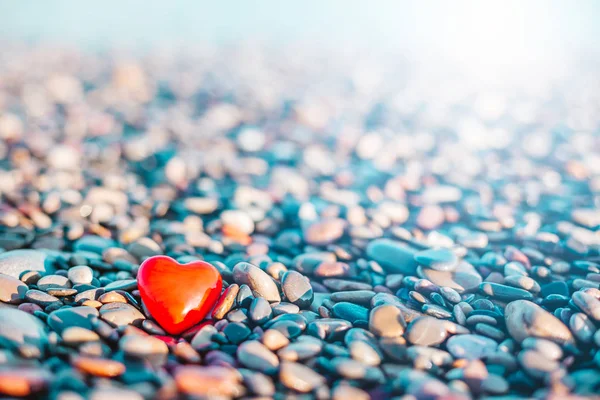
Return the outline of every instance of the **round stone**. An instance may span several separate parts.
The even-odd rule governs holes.
[[[256,325],[261,325],[267,322],[273,316],[273,312],[269,303],[263,298],[258,297],[254,299],[249,307],[248,316]]]
[[[287,301],[296,305],[302,309],[309,308],[314,298],[314,294],[309,279],[296,271],[288,271],[283,275],[281,283],[283,293]]]
[[[32,303],[36,304],[42,307],[46,307],[56,303],[60,303],[59,298],[38,290],[33,289],[29,290],[25,293],[25,300]]]
[[[161,366],[166,363],[169,349],[164,341],[149,335],[141,335],[131,334],[122,337],[119,342],[119,347],[127,356],[149,361],[153,366]]]
[[[118,361],[106,359],[84,356],[75,356],[72,360],[72,365],[82,372],[98,377],[111,378],[122,375],[125,371],[125,365]]]
[[[83,265],[73,267],[68,270],[68,278],[74,285],[79,284],[90,284],[93,279],[93,272],[90,267]]]
[[[332,309],[333,315],[337,318],[343,319],[348,321],[354,324],[355,322],[360,321],[368,321],[369,317],[369,311],[367,308],[354,304],[346,302],[341,302],[335,304]]]

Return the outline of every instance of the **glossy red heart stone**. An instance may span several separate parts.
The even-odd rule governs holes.
[[[142,263],[138,272],[138,287],[143,302],[151,315],[166,332],[175,335],[179,334],[199,323],[211,310],[220,296],[222,287],[222,278],[215,267],[205,261],[197,261],[186,264],[180,264],[168,256],[155,256],[147,259]]]

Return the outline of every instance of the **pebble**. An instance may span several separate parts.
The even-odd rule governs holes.
[[[252,302],[249,308],[248,316],[252,322],[260,326],[272,318],[273,312],[269,303],[263,298],[255,298]]]
[[[422,277],[441,287],[448,287],[454,290],[460,294],[473,291],[478,288],[482,281],[482,277],[473,266],[465,261],[461,261],[454,271],[439,271],[431,269],[419,267],[417,270],[417,274]]]
[[[235,303],[240,288],[238,284],[233,284],[227,287],[217,302],[212,312],[212,317],[218,320],[223,319],[227,313],[231,310]]]
[[[47,275],[38,280],[37,285],[39,289],[46,291],[50,288],[71,288],[71,283],[67,277],[59,275]]]
[[[155,366],[161,366],[165,364],[169,353],[169,349],[167,345],[164,341],[152,336],[130,334],[132,335],[124,335],[119,342],[119,347],[127,356],[143,360],[148,360]]]
[[[48,324],[50,328],[59,334],[62,334],[63,330],[69,327],[79,327],[91,330],[93,329],[90,317],[99,316],[99,312],[94,308],[86,306],[79,306],[81,307],[64,308],[54,311],[48,315]]]
[[[505,309],[505,321],[507,329],[512,338],[520,343],[529,337],[536,337],[553,341],[561,344],[572,343],[574,339],[572,334],[566,325],[553,315],[536,304],[526,300],[517,300],[508,304]]]
[[[376,294],[374,291],[366,290],[355,290],[353,291],[348,291],[338,292],[332,293],[330,299],[335,302],[348,302],[364,306],[369,306],[372,299]]]
[[[24,297],[27,301],[38,305],[42,307],[46,307],[60,302],[59,298],[38,290],[32,289],[26,292]]]
[[[249,369],[258,371],[270,375],[276,372],[279,365],[279,360],[276,354],[275,354],[260,342],[253,340],[243,342],[237,349],[237,357],[240,363]]]
[[[262,342],[268,349],[272,351],[276,351],[288,345],[290,341],[285,335],[278,330],[272,329],[267,329],[264,333],[262,337]]]
[[[348,321],[352,323],[356,323],[358,321],[368,321],[369,317],[369,311],[367,308],[354,304],[347,302],[341,302],[335,304],[332,309],[334,317],[343,319]]]
[[[346,225],[346,220],[337,218],[314,222],[304,230],[303,236],[305,241],[309,244],[316,246],[324,246],[335,242],[344,234],[344,230]]]
[[[369,320],[369,330],[374,334],[380,337],[397,337],[403,334],[406,327],[406,323],[402,314],[401,310],[393,305],[382,305],[374,308],[370,311]]]
[[[27,285],[23,284],[20,280],[11,276],[0,273],[0,301],[11,304],[18,304],[22,302],[28,289]]]
[[[510,301],[522,299],[527,300],[533,299],[533,295],[529,292],[525,290],[504,285],[495,283],[482,283],[480,286],[480,291],[485,294],[493,298],[503,301]]]
[[[573,293],[572,300],[573,304],[583,312],[591,318],[596,321],[600,321],[600,300],[589,294],[582,291],[578,291]]]
[[[0,273],[19,279],[24,272],[29,271],[36,271],[43,275],[53,272],[53,269],[47,259],[47,255],[41,251],[26,249],[19,249],[6,252],[0,254]]]
[[[131,324],[137,321],[145,320],[145,316],[138,310],[134,307],[128,304],[118,303],[110,303],[102,306],[99,311],[100,317],[107,321],[119,326],[123,326]]]
[[[232,368],[220,366],[179,366],[174,373],[174,378],[178,389],[183,393],[194,396],[211,396],[216,398],[221,397],[238,397],[241,393],[240,385],[242,378],[240,373]]]
[[[71,362],[73,366],[82,372],[88,374],[99,377],[108,378],[116,377],[122,375],[125,371],[125,365],[119,361],[85,356],[75,356]]]
[[[414,259],[416,252],[412,249],[398,242],[387,239],[377,239],[370,242],[366,249],[366,253],[367,257],[377,262],[384,268],[387,273],[396,273],[408,275],[415,275],[417,264]]]
[[[498,345],[496,341],[484,336],[472,334],[465,334],[463,335],[456,335],[449,338],[446,344],[447,350],[456,358],[461,358],[469,360],[481,359],[487,355],[496,352]]]
[[[6,369],[4,368],[0,369],[0,394],[13,398],[18,397],[41,396],[40,392],[44,392],[49,385],[53,376],[45,369],[33,367],[18,367],[16,368]]]
[[[279,374],[279,381],[286,387],[300,393],[307,393],[312,391],[325,383],[325,378],[305,365],[293,362],[282,362]]]
[[[308,308],[313,303],[314,295],[309,279],[295,271],[289,271],[283,274],[281,281],[281,287],[286,300],[298,306],[299,308],[304,309]]]
[[[416,319],[410,323],[406,329],[406,338],[411,344],[426,346],[433,346],[442,343],[447,338],[448,332],[444,321],[431,317],[422,317]]]
[[[241,262],[236,264],[233,270],[233,278],[238,285],[246,284],[257,297],[262,297],[271,302],[277,302],[281,301],[279,291],[275,283],[270,276],[259,268],[251,264],[245,262]]]
[[[61,334],[63,341],[67,344],[76,346],[82,344],[82,343],[99,341],[100,337],[94,331],[84,328],[76,326],[72,326],[67,328],[63,330]]]
[[[9,308],[0,309],[0,339],[1,347],[14,348],[26,344],[32,345],[42,350],[48,345],[48,338],[47,331],[43,323],[35,317],[23,311]]]

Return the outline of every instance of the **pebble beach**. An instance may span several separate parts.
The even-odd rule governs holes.
[[[327,54],[300,47],[276,51],[255,47],[130,55],[109,51],[97,53],[56,47],[8,45],[0,58],[0,397],[75,400],[210,399],[446,399],[577,399],[597,397],[600,390],[600,83],[595,69],[580,71],[542,86],[483,92],[449,73],[433,82],[417,68],[358,61],[353,54]],[[215,266],[223,279],[223,293],[205,321],[179,335],[169,335],[152,317],[141,300],[136,274],[143,260],[163,254],[182,264],[201,259]]]

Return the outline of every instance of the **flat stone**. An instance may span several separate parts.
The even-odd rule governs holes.
[[[250,336],[251,330],[245,325],[238,322],[228,323],[223,332],[223,333],[231,343],[236,344],[240,343]]]
[[[46,291],[50,288],[71,288],[71,283],[67,277],[59,275],[46,275],[40,279],[37,283],[38,289]]]
[[[0,254],[0,273],[19,279],[24,271],[37,271],[43,275],[54,272],[54,269],[46,262],[47,258],[46,254],[38,250],[23,249],[13,250]]]
[[[128,304],[118,303],[110,303],[102,306],[99,311],[101,318],[118,326],[122,326],[131,324],[136,321],[140,321],[145,319],[145,316],[138,310],[134,307]]]
[[[540,379],[554,371],[559,370],[559,364],[557,361],[548,359],[541,353],[537,351],[528,349],[520,352],[517,358],[518,358],[520,364],[527,373],[535,378]]]
[[[106,378],[113,378],[122,375],[125,371],[125,365],[118,361],[107,359],[83,356],[75,356],[72,360],[72,365],[80,371],[94,376]]]
[[[534,303],[526,300],[517,300],[508,304],[505,309],[505,321],[507,329],[512,338],[520,343],[529,337],[537,337],[550,340],[560,344],[573,343],[574,339],[568,327],[556,317],[550,313]]]
[[[335,302],[348,302],[364,306],[369,306],[372,298],[377,294],[373,291],[367,290],[353,290],[355,291],[350,291],[336,292],[331,294],[331,300]]]
[[[60,299],[54,296],[48,294],[38,290],[32,289],[25,292],[25,300],[32,303],[36,304],[42,307],[46,307],[52,304],[60,303]]]
[[[63,340],[66,344],[73,345],[79,345],[83,343],[99,341],[100,339],[97,333],[91,330],[84,328],[76,326],[72,326],[64,329],[61,335]]]
[[[418,264],[414,259],[416,251],[406,246],[399,242],[388,239],[377,239],[370,242],[366,249],[366,253],[367,257],[379,263],[384,270],[388,273],[398,273],[408,275],[414,275]]]
[[[22,302],[28,289],[27,285],[26,285],[17,278],[6,274],[0,273],[0,301],[11,304],[18,304]]]
[[[280,359],[280,360],[291,361],[295,362],[305,360],[317,356],[321,352],[322,348],[322,343],[320,340],[309,337],[315,340],[300,340],[296,342],[292,343],[281,349],[277,353]]]
[[[480,359],[486,355],[495,352],[498,347],[498,343],[492,339],[484,336],[472,334],[466,334],[462,335],[456,335],[449,338],[446,344],[446,347],[451,354],[455,357],[471,360]]]
[[[54,311],[49,314],[48,321],[50,328],[60,334],[68,327],[80,327],[91,330],[93,329],[91,321],[91,317],[98,316],[99,312],[94,308],[86,306],[79,306],[81,307],[64,308]]]
[[[281,282],[282,290],[287,301],[296,305],[302,309],[309,308],[314,298],[314,294],[309,279],[303,275],[295,271],[289,271],[283,274]]]
[[[524,300],[529,300],[533,299],[533,294],[525,290],[501,284],[488,282],[483,282],[479,287],[481,292],[495,299],[503,301],[510,301],[523,299]]]
[[[272,278],[265,272],[253,265],[245,262],[240,262],[233,268],[233,279],[238,285],[246,284],[257,297],[262,297],[271,302],[279,302],[281,299],[278,288]]]
[[[561,347],[557,344],[549,340],[538,338],[531,337],[526,339],[521,343],[522,349],[529,349],[537,351],[543,354],[547,359],[554,360],[559,360],[563,355],[563,351]]]
[[[417,263],[425,267],[439,271],[454,271],[459,263],[459,259],[451,250],[442,248],[440,249],[430,249],[419,252],[415,254],[414,258]]]
[[[288,345],[290,341],[285,335],[278,330],[272,329],[267,329],[264,333],[261,340],[266,347],[272,351],[276,351]]]
[[[22,345],[32,345],[39,349],[43,350],[47,346],[48,338],[44,324],[37,318],[23,311],[9,308],[2,308],[0,311],[0,347],[15,348]]]
[[[108,292],[116,290],[127,291],[131,291],[135,289],[137,289],[137,280],[135,279],[127,279],[125,280],[118,280],[110,283],[104,287],[105,292]]]

